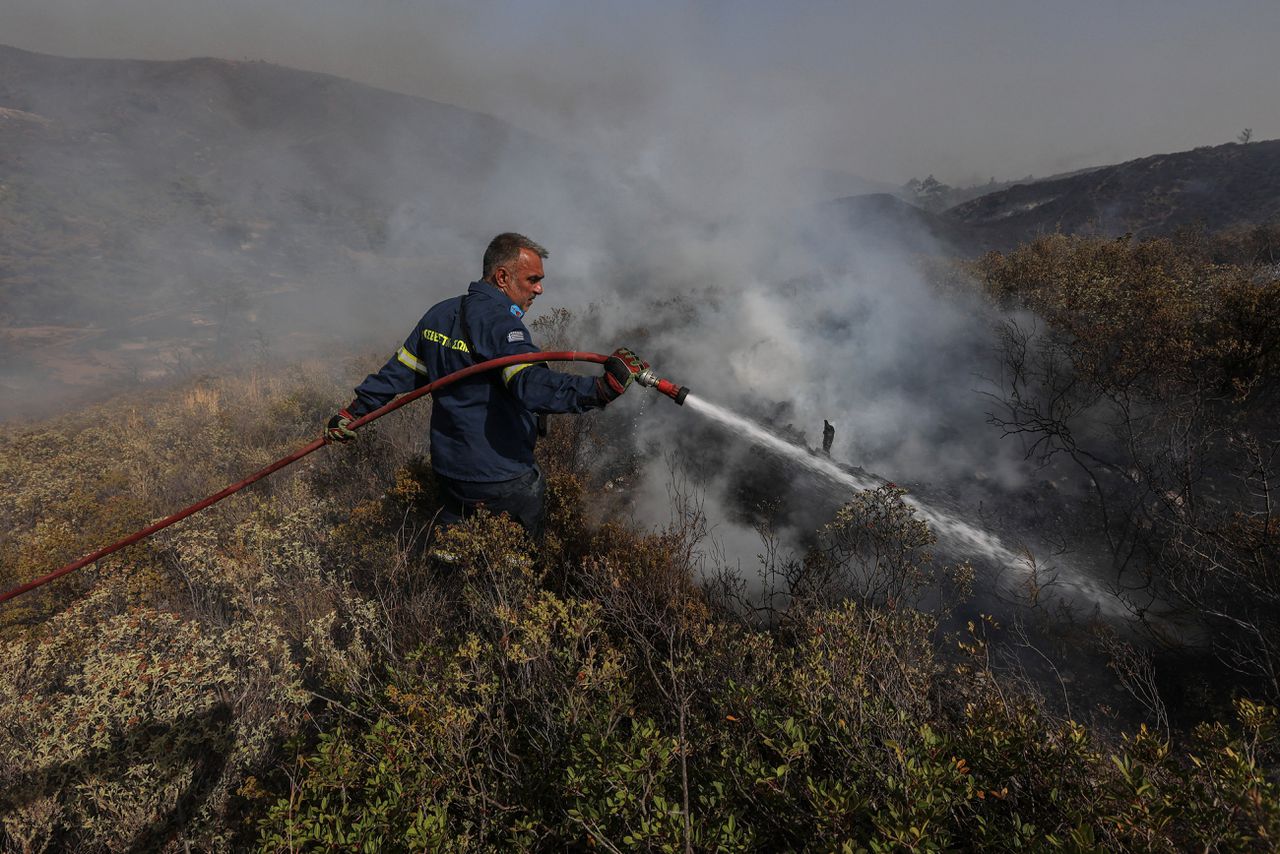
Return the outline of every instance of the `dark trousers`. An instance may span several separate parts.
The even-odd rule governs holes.
[[[444,526],[456,524],[481,509],[494,514],[505,512],[522,525],[534,541],[541,538],[545,520],[546,481],[538,467],[534,466],[527,474],[511,480],[498,482],[478,482],[458,481],[437,475],[441,502],[443,506],[437,522]]]

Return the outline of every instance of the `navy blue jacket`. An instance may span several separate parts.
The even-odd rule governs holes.
[[[431,458],[434,471],[450,479],[475,482],[498,482],[522,476],[532,468],[537,431],[535,413],[576,413],[605,406],[598,395],[595,378],[554,372],[544,363],[513,365],[499,372],[485,372],[456,382],[434,393],[431,423]],[[401,347],[378,372],[370,375],[355,389],[356,397],[348,409],[356,418],[379,407],[395,397],[478,362],[509,355],[539,352],[522,320],[523,312],[501,291],[487,282],[472,282],[465,296],[448,299],[430,308]],[[466,335],[462,332],[460,308],[465,298]]]

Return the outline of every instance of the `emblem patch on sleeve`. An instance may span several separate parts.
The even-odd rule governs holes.
[[[525,339],[525,333],[521,330],[511,330],[507,336],[507,341],[510,343],[523,342]]]

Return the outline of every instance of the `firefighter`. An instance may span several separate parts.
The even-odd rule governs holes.
[[[519,364],[460,380],[434,393],[430,437],[431,462],[440,486],[440,524],[454,524],[481,506],[492,512],[506,512],[536,539],[542,534],[546,483],[533,458],[540,414],[577,413],[602,408],[625,392],[637,374],[649,366],[628,349],[619,347],[604,364],[600,377],[586,377],[554,372],[544,363]],[[355,389],[355,398],[327,422],[326,438],[344,443],[357,437],[349,423],[404,393],[476,363],[508,355],[538,352],[522,319],[536,297],[543,293],[543,262],[549,252],[522,234],[504,233],[493,238],[483,256],[482,280],[471,283],[465,295],[444,300],[429,309],[400,348],[377,373],[371,374]]]

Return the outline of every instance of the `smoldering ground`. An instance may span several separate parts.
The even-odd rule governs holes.
[[[1024,446],[990,426],[987,416],[999,391],[996,331],[1005,318],[973,293],[943,293],[925,281],[916,254],[882,234],[871,240],[836,221],[815,221],[815,212],[788,211],[722,230],[699,242],[672,235],[668,266],[650,273],[644,350],[659,372],[691,387],[695,393],[749,416],[778,436],[819,456],[824,419],[837,426],[830,461],[908,486],[914,498],[963,527],[967,536],[993,525],[994,545],[977,549],[944,535],[937,548],[940,559],[971,559],[984,565],[986,583],[1008,589],[1028,570],[1023,552],[1038,557],[1040,570],[1060,574],[1062,599],[1084,610],[1118,611],[1104,587],[1090,578],[1093,559],[1062,554],[1071,520],[1060,506],[1078,485],[1057,468],[1027,461]],[[813,543],[813,534],[850,495],[850,485],[812,471],[726,427],[655,399],[634,404],[638,450],[649,461],[673,451],[686,487],[699,491],[708,520],[714,561],[753,575],[764,547],[755,529],[767,528],[783,548],[801,552]],[[649,525],[670,520],[669,473],[662,464],[652,464],[641,487],[636,514]]]

